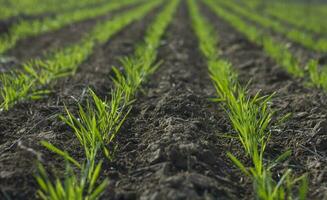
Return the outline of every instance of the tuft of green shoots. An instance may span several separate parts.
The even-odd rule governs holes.
[[[113,79],[116,87],[122,87],[126,88],[127,99],[131,99],[140,86],[142,82],[160,66],[160,62],[155,63],[157,56],[157,48],[159,47],[161,38],[167,28],[180,1],[181,0],[170,0],[168,4],[162,12],[156,17],[154,22],[150,26],[147,30],[145,35],[144,42],[136,47],[135,55],[129,57],[125,57],[121,59],[121,63],[123,67],[123,72],[119,71],[117,67],[113,67],[113,69],[115,76]]]
[[[304,77],[304,71],[300,66],[299,62],[285,46],[285,45],[278,43],[271,38],[267,36],[263,36],[261,40],[262,41],[262,45],[267,54],[271,57],[276,60],[278,64],[284,68],[288,73],[296,77]]]
[[[108,185],[108,180],[106,179],[98,183],[102,165],[102,161],[95,165],[95,163],[91,161],[87,162],[81,167],[79,175],[75,173],[70,163],[66,161],[65,177],[63,181],[58,178],[52,181],[42,164],[38,162],[38,171],[35,178],[40,188],[37,192],[38,197],[44,200],[94,200],[98,199],[102,194]]]
[[[0,79],[2,90],[0,90],[0,103],[1,101],[0,108],[2,110],[7,110],[13,105],[19,101],[29,99],[34,99],[32,100],[43,98],[41,97],[49,93],[49,91],[44,89],[35,90],[31,89],[34,87],[35,81],[30,79],[32,78],[31,77],[23,73],[16,71],[14,71],[9,74],[2,74],[0,75]]]
[[[112,91],[111,96],[111,101],[107,101],[101,100],[91,89],[89,92],[92,98],[91,101],[87,101],[85,106],[78,104],[79,110],[77,118],[66,108],[67,117],[61,116],[62,121],[63,121],[73,129],[75,135],[78,139],[80,143],[84,148],[85,156],[87,159],[91,159],[96,149],[100,146],[103,150],[104,155],[109,159],[111,158],[109,151],[105,145],[109,143],[113,140],[121,126],[125,120],[130,110],[128,106],[130,102],[126,101],[123,87]]]
[[[102,160],[101,160],[96,164],[97,155],[100,149],[101,149],[106,158],[110,160],[112,156],[106,145],[113,140],[127,116],[130,110],[129,102],[125,101],[125,94],[122,88],[118,88],[112,91],[111,96],[111,101],[108,102],[100,99],[91,89],[89,92],[91,99],[86,101],[85,109],[81,104],[78,104],[79,109],[77,118],[66,107],[66,112],[67,116],[61,116],[60,119],[72,128],[76,137],[80,143],[84,150],[85,156],[85,160],[83,164],[81,164],[73,158],[66,152],[45,141],[42,142],[42,145],[51,151],[57,154],[69,162],[65,173],[69,175],[64,180],[64,186],[62,186],[63,183],[57,178],[55,182],[51,182],[45,171],[43,166],[39,163],[38,172],[36,179],[40,187],[38,193],[41,198],[51,200],[58,199],[91,199],[97,199],[101,195],[108,184],[107,180],[102,181],[101,184],[95,187],[97,181],[101,170]],[[79,176],[72,171],[70,164],[76,165],[80,172]]]
[[[327,66],[323,67],[320,70],[318,67],[318,62],[315,60],[310,60],[307,66],[307,68],[310,78],[310,84],[314,86],[322,89],[326,91],[327,91]]]
[[[271,134],[269,130],[274,113],[269,107],[269,102],[273,95],[265,96],[261,96],[259,92],[253,97],[250,97],[247,90],[238,83],[237,73],[233,71],[230,63],[219,58],[217,46],[218,41],[212,27],[201,14],[194,0],[187,0],[193,28],[198,38],[200,50],[206,58],[211,79],[218,95],[217,102],[222,102],[224,110],[228,115],[234,130],[238,133],[238,138],[242,145],[247,155],[252,160],[252,166],[247,167],[237,158],[231,153],[226,154],[241,171],[252,179],[255,192],[258,199],[269,200],[292,199],[294,194],[293,188],[296,183],[304,178],[294,179],[291,175],[291,170],[288,168],[281,178],[277,182],[272,178],[271,169],[279,162],[285,159],[290,155],[290,150],[279,156],[274,162],[264,162],[264,153]],[[299,196],[305,198],[307,187],[303,186],[300,189]]]

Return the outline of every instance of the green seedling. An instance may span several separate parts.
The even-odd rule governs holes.
[[[316,87],[326,90],[327,90],[327,67],[324,67],[319,70],[318,67],[318,63],[316,60],[312,60],[310,61],[309,62],[307,68],[310,78],[310,84],[311,84]]]
[[[78,116],[76,117],[66,108],[67,117],[62,116],[61,119],[74,130],[75,135],[78,139],[80,143],[84,148],[85,155],[87,159],[91,159],[96,149],[100,146],[103,150],[104,155],[109,159],[111,159],[111,155],[110,155],[106,145],[112,141],[116,135],[130,110],[128,107],[129,102],[124,102],[124,93],[122,89],[118,89],[112,92],[111,102],[107,102],[102,100],[91,90],[89,90],[90,94],[92,98],[91,101],[87,101],[85,108],[80,104],[78,105],[79,109]]]
[[[299,67],[300,66],[299,62],[283,44],[277,43],[269,37],[265,37],[263,38],[262,39],[262,44],[265,51],[273,58],[278,61],[279,64],[284,67],[285,70],[292,75],[296,77],[304,77],[304,70]]]
[[[1,74],[0,76],[0,80],[2,89],[0,92],[0,99],[1,103],[0,106],[1,110],[7,110],[14,104],[22,100],[32,99],[34,100],[42,98],[42,97],[50,92],[50,91],[43,89],[34,90],[35,82],[27,75],[23,73],[19,72],[12,72],[8,74]]]
[[[65,177],[63,181],[57,178],[53,181],[49,181],[51,180],[44,167],[41,163],[38,163],[38,171],[35,177],[38,184],[41,188],[36,192],[40,199],[47,200],[94,200],[98,199],[102,194],[108,185],[108,180],[106,179],[97,185],[101,169],[102,163],[103,162],[99,162],[94,168],[94,163],[88,163],[82,166],[80,174],[76,174],[70,164],[66,162]]]

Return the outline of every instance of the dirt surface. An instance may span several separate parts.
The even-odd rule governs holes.
[[[249,92],[254,95],[258,91],[268,95],[276,92],[272,101],[272,108],[276,110],[276,116],[280,117],[291,112],[292,116],[284,125],[277,127],[272,127],[272,137],[267,151],[269,160],[275,158],[282,153],[289,149],[293,152],[288,163],[298,176],[308,171],[310,186],[309,199],[322,199],[327,198],[327,170],[326,166],[327,146],[327,139],[326,135],[327,129],[327,117],[326,119],[327,107],[326,94],[319,90],[312,88],[305,87],[305,81],[294,79],[277,65],[263,52],[262,48],[255,45],[248,41],[243,35],[239,33],[224,21],[215,15],[207,8],[203,7],[203,11],[215,26],[218,34],[221,38],[219,47],[223,57],[231,62],[238,73],[242,84],[244,85],[251,81],[249,88]]]
[[[7,19],[9,20],[0,20],[0,35],[7,33],[8,33],[9,30],[12,25],[13,24],[18,20],[11,19]]]
[[[80,145],[74,136],[71,130],[58,119],[59,114],[64,114],[64,103],[73,112],[77,110],[76,105],[76,101],[82,102],[86,95],[86,91],[88,87],[93,88],[102,97],[108,94],[110,86],[110,81],[109,77],[111,66],[119,64],[118,58],[132,53],[135,42],[142,40],[146,27],[155,14],[155,10],[143,20],[134,23],[126,28],[105,44],[96,48],[93,55],[84,63],[80,66],[75,76],[60,80],[54,87],[53,95],[48,98],[35,102],[28,102],[19,104],[9,111],[0,113],[0,199],[6,198],[19,199],[35,199],[35,192],[37,188],[33,175],[35,172],[35,162],[37,157],[41,157],[48,169],[53,171],[57,168],[57,173],[62,174],[63,164],[62,160],[58,160],[58,156],[50,153],[39,145],[39,141],[46,140],[61,148],[66,150],[78,159],[83,157]]]

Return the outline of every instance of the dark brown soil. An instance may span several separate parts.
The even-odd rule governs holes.
[[[272,101],[272,106],[276,111],[276,115],[280,117],[288,113],[292,113],[292,117],[281,127],[273,127],[273,132],[269,146],[268,151],[270,159],[279,155],[289,149],[293,152],[288,164],[291,166],[297,175],[308,173],[310,185],[309,199],[322,199],[327,198],[327,178],[326,173],[327,139],[326,135],[327,121],[326,117],[327,107],[326,94],[319,90],[313,88],[305,87],[305,82],[293,78],[289,75],[279,66],[275,63],[263,52],[262,48],[255,45],[248,41],[243,35],[239,33],[224,21],[212,13],[206,8],[204,13],[209,13],[208,17],[215,26],[220,38],[220,47],[223,57],[230,61],[238,72],[242,84],[247,84],[250,80],[249,91],[253,95],[260,90],[264,94],[271,94],[277,92]]]
[[[11,111],[0,113],[0,199],[6,198],[15,199],[35,199],[35,192],[37,188],[33,175],[35,172],[35,162],[37,157],[41,157],[49,169],[63,169],[62,160],[59,160],[57,155],[51,154],[39,145],[39,141],[46,140],[61,148],[66,150],[78,159],[84,157],[81,153],[80,145],[74,136],[71,130],[58,119],[59,115],[64,114],[64,104],[73,111],[77,109],[76,104],[84,99],[88,87],[93,88],[101,96],[105,96],[109,93],[110,83],[109,74],[112,66],[118,64],[118,58],[122,56],[126,56],[132,53],[135,43],[141,42],[145,31],[146,27],[155,14],[155,10],[146,17],[146,18],[127,27],[108,42],[105,44],[96,48],[93,55],[83,64],[79,68],[75,76],[60,80],[54,87],[54,93],[48,98],[35,102],[30,102],[22,103],[16,106]]]
[[[15,22],[13,19],[10,19],[6,20],[0,20],[0,35],[7,33],[8,33],[9,30],[12,24],[16,23]]]
[[[36,16],[17,16],[11,17],[7,19],[0,20],[0,36],[9,32],[11,27],[15,24],[19,22],[21,19],[28,20],[35,20],[44,18],[50,16],[50,14],[47,14],[46,13]]]

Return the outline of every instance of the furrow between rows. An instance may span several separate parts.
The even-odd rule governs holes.
[[[207,99],[215,93],[204,63],[198,52],[194,34],[192,32],[185,2],[183,2],[172,24],[169,28],[160,48],[158,58],[165,61],[155,74],[151,76],[148,82],[143,88],[144,93],[138,96],[133,108],[123,127],[122,132],[118,137],[119,145],[116,156],[110,166],[108,173],[113,189],[104,195],[106,197],[116,199],[219,199],[228,199],[235,198],[242,189],[233,183],[238,177],[234,176],[230,163],[224,151],[229,148],[229,141],[216,137],[221,133],[227,132],[229,128],[226,119],[221,111],[216,111],[217,107]]]

